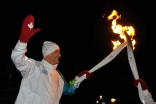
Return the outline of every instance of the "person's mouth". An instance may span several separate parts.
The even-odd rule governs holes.
[[[56,59],[59,59],[61,57],[56,57]]]

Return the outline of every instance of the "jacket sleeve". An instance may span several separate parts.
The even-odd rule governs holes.
[[[152,95],[149,91],[148,89],[146,90],[144,90],[143,93],[145,99],[145,103],[148,104],[155,104],[154,99],[153,101]]]
[[[57,69],[57,70],[59,74],[62,78],[64,81],[63,94],[66,95],[70,95],[74,94],[76,88],[74,84],[75,80],[75,79],[70,81],[68,84],[66,80],[65,79],[65,78],[61,72]]]
[[[19,40],[16,45],[14,49],[13,49],[11,54],[11,58],[14,64],[18,71],[19,70],[21,73],[23,78],[27,78],[29,76],[34,73],[35,69],[35,60],[28,58],[25,54],[27,50],[26,47],[27,47],[27,43],[21,43],[20,40]]]
[[[148,104],[156,104],[156,101],[155,103],[153,99],[150,95],[146,95],[145,97],[144,95],[145,101],[145,103]]]
[[[63,94],[66,95],[73,95],[75,92],[76,87],[75,86],[70,84],[65,81],[64,83]]]

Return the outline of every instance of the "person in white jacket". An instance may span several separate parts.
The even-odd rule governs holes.
[[[140,83],[142,88],[145,102],[145,104],[156,104],[156,101],[155,103],[152,97],[152,94],[149,92],[148,87],[143,79],[139,78],[141,79],[136,79],[138,80],[134,79],[134,81],[133,86],[137,87],[138,85],[138,83]]]
[[[12,51],[11,58],[15,66],[20,72],[23,78],[22,79],[19,92],[15,102],[15,104],[59,104],[60,99],[62,95],[62,93],[67,95],[71,95],[73,94],[75,89],[78,88],[80,83],[75,83],[75,79],[67,83],[64,78],[62,74],[57,70],[57,66],[59,62],[59,58],[61,57],[60,50],[59,46],[55,43],[54,42],[46,41],[43,44],[42,48],[42,52],[44,57],[41,61],[37,61],[33,59],[27,57],[25,54],[27,51],[27,44],[29,40],[35,33],[40,31],[41,29],[40,28],[34,29],[33,30],[34,22],[34,17],[31,15],[29,15],[24,19],[20,36],[18,41],[15,47]],[[89,76],[93,75],[92,74],[91,72],[88,76]]]

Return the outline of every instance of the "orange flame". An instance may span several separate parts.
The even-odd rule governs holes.
[[[114,45],[113,50],[114,50],[121,44],[120,41],[112,41],[113,45]]]
[[[113,10],[111,15],[108,16],[108,20],[112,20],[112,29],[114,33],[119,34],[120,34],[120,38],[125,40],[126,42],[126,38],[124,34],[124,31],[128,33],[127,34],[131,37],[133,48],[134,50],[134,44],[135,46],[136,42],[133,38],[133,37],[135,34],[135,29],[131,26],[123,26],[119,24],[118,25],[116,21],[118,20],[116,19],[121,19],[121,15],[117,15],[119,14],[115,11],[117,10]],[[112,41],[113,45],[114,45],[113,50],[114,50],[121,44],[119,40],[115,41]]]

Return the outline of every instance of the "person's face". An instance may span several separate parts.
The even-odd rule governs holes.
[[[61,49],[56,49],[55,51],[46,56],[47,61],[51,64],[54,65],[59,63],[59,58],[61,57],[60,50]]]

